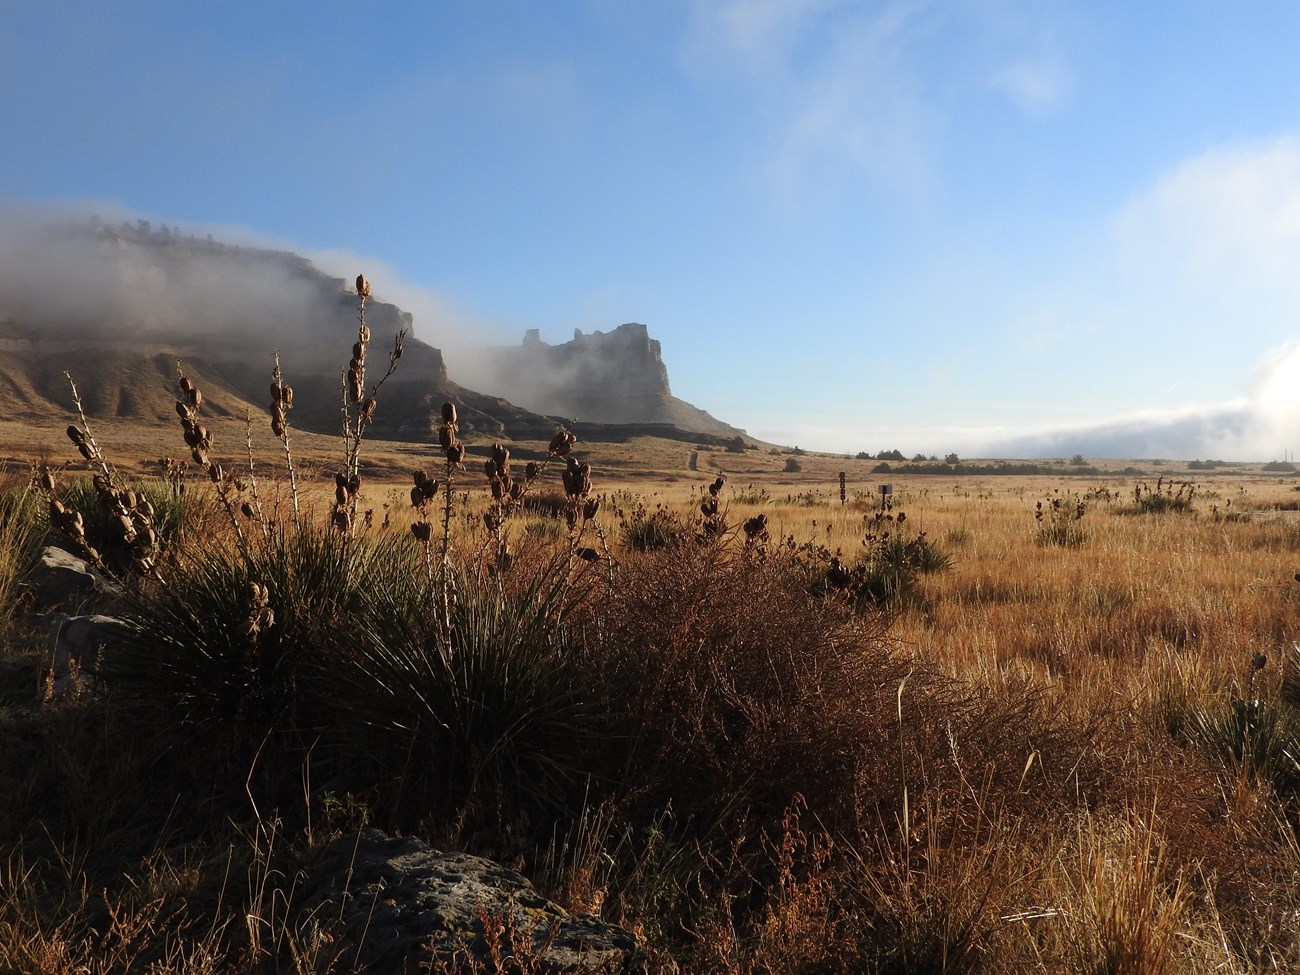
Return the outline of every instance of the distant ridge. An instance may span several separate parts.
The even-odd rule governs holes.
[[[50,227],[33,243],[55,266],[67,266],[68,287],[0,294],[0,390],[17,415],[44,416],[71,409],[64,370],[71,370],[90,416],[173,422],[177,359],[204,390],[206,407],[219,416],[264,415],[274,349],[280,350],[285,378],[297,392],[291,422],[300,429],[329,434],[338,430],[340,377],[356,335],[357,298],[344,280],[330,276],[293,252],[231,245],[144,223],[109,225],[97,222]],[[707,443],[744,434],[671,395],[658,346],[643,325],[624,325],[607,335],[598,332],[555,347],[531,339],[503,356],[506,398],[461,386],[450,378],[441,351],[410,335],[397,371],[383,389],[372,430],[377,437],[425,442],[435,439],[440,405],[449,398],[458,404],[463,434],[515,439],[550,438],[560,420],[577,418],[586,439],[625,439],[637,430]],[[368,359],[372,381],[382,373],[395,333],[412,325],[411,315],[391,303],[370,299],[365,311],[373,336]],[[538,377],[568,377],[569,382],[550,381],[550,393],[536,397]],[[513,376],[530,409],[515,404]]]

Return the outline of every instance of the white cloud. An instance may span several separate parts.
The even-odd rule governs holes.
[[[1124,207],[1115,223],[1123,254],[1136,274],[1164,274],[1183,286],[1218,289],[1282,288],[1300,296],[1300,140],[1286,138],[1262,144],[1213,150],[1186,162],[1160,178],[1153,188]]]

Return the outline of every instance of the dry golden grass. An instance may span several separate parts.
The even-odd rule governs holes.
[[[1210,755],[1181,732],[1194,713],[1229,714],[1234,702],[1278,699],[1300,629],[1298,480],[1243,467],[1206,474],[1171,463],[1149,470],[1199,484],[1194,512],[1135,513],[1135,475],[1118,473],[1021,476],[872,474],[875,462],[805,454],[792,474],[782,453],[702,451],[692,472],[688,444],[644,439],[624,444],[577,444],[576,453],[590,462],[622,588],[596,611],[614,639],[611,665],[635,678],[639,732],[638,775],[652,769],[627,804],[672,801],[700,819],[750,823],[732,876],[762,888],[746,921],[725,887],[699,916],[699,956],[718,971],[1048,971],[1164,973],[1283,969],[1299,961],[1295,939],[1280,933],[1297,905],[1287,886],[1300,864],[1295,805],[1256,767]],[[891,512],[953,557],[952,569],[918,577],[916,599],[849,623],[778,559],[757,573],[740,555],[717,562],[699,545],[661,560],[633,550],[624,531],[647,512],[664,511],[693,535],[704,489],[720,471],[730,477],[720,500],[737,551],[743,522],[763,513],[775,549],[859,560],[879,502],[878,484],[892,483]],[[366,531],[409,532],[411,470],[445,476],[437,444],[367,442],[356,509]],[[492,502],[481,467],[490,445],[467,437],[467,470],[456,475],[452,551],[465,563],[489,558],[483,515]],[[307,521],[328,519],[343,458],[337,439],[298,434],[293,441]],[[117,423],[96,435],[114,463],[131,476],[152,476],[175,431]],[[502,531],[526,564],[530,554],[569,537],[563,520],[524,510],[511,515]],[[1036,504],[1075,494],[1086,497],[1080,544],[1045,544]],[[258,429],[254,449],[268,510],[288,511],[280,446]],[[55,943],[20,896],[24,861],[10,860],[16,894],[0,904],[0,920],[35,946]],[[41,427],[0,423],[13,458],[38,458],[62,438],[63,420]],[[244,423],[213,420],[216,458],[234,465],[243,459]],[[149,891],[112,925],[158,926],[167,901]],[[560,464],[531,490],[562,495]],[[625,891],[622,920],[652,925]],[[198,952],[219,936],[219,917],[192,943]],[[48,971],[79,958],[73,951],[52,962],[21,962]]]

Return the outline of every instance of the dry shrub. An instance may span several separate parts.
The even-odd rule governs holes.
[[[867,742],[875,742],[888,730],[891,690],[906,673],[906,666],[892,657],[877,618],[854,616],[838,603],[814,600],[804,589],[805,578],[793,562],[777,556],[765,561],[720,546],[705,545],[645,553],[625,560],[617,591],[608,599],[603,667],[616,674],[631,733],[624,776],[628,789],[648,789],[658,803],[672,801],[679,815],[692,805],[712,816],[737,803],[761,809],[775,822],[794,793],[802,793],[818,816],[851,814],[852,788]]]

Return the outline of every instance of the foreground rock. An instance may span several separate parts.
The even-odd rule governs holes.
[[[96,671],[100,655],[129,639],[132,632],[126,623],[115,617],[99,614],[73,617],[63,613],[54,613],[45,620],[49,632],[45,669],[51,680],[53,693],[60,695],[76,690]]]
[[[513,957],[522,970],[552,973],[643,973],[646,968],[632,933],[592,915],[573,915],[541,896],[522,875],[482,858],[460,853],[440,853],[415,838],[394,839],[372,828],[331,843],[309,871],[304,908],[322,922],[339,923],[367,971],[387,973],[421,969],[435,959],[472,966],[486,962],[496,951],[501,959]]]
[[[48,546],[41,553],[31,573],[31,582],[38,605],[46,607],[61,606],[120,597],[122,587],[96,570],[84,560],[57,546]]]

